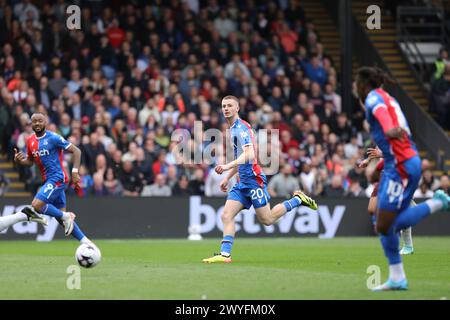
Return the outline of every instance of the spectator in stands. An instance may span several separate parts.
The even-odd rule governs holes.
[[[164,174],[160,173],[156,175],[155,181],[152,185],[148,185],[144,187],[142,191],[141,196],[161,196],[168,197],[172,195],[172,191],[170,187],[166,184],[166,177]]]
[[[311,194],[312,194],[314,190],[315,181],[317,173],[317,169],[312,167],[311,164],[311,159],[307,158],[305,158],[300,160],[304,163],[302,163],[300,178],[301,189],[305,191],[306,193]]]
[[[450,63],[445,64],[443,72],[440,78],[434,80],[432,87],[432,94],[430,106],[430,111],[435,112],[438,114],[437,121],[445,128],[450,128],[450,67]]]
[[[101,195],[100,175],[109,194],[131,196],[140,196],[144,185],[149,186],[156,175],[163,174],[174,194],[219,194],[220,178],[212,171],[205,175],[206,166],[196,171],[196,165],[178,165],[170,139],[174,129],[187,129],[192,135],[195,120],[201,120],[206,128],[226,129],[219,111],[221,97],[231,93],[240,96],[241,116],[256,129],[280,129],[281,149],[270,151],[281,154],[281,167],[289,163],[293,173],[312,194],[344,194],[345,181],[356,179],[364,189],[363,173],[347,172],[355,158],[361,152],[360,145],[370,145],[370,135],[357,99],[353,97],[351,114],[342,114],[336,71],[311,23],[305,23],[302,5],[294,1],[270,1],[267,5],[256,7],[251,1],[239,3],[239,7],[232,1],[222,8],[216,0],[209,3],[190,1],[184,6],[175,1],[164,4],[164,10],[159,6],[148,6],[139,2],[118,5],[117,11],[107,7],[101,8],[88,1],[83,6],[89,14],[83,15],[82,30],[70,34],[64,31],[64,2],[42,4],[23,0],[0,5],[5,15],[1,20],[0,43],[0,138],[3,151],[10,152],[12,145],[23,145],[29,129],[20,119],[37,110],[50,114],[50,128],[58,130],[71,142],[82,147],[86,176],[94,175]],[[433,108],[440,115],[448,116],[446,100],[448,81],[445,70],[433,85]],[[39,185],[39,176],[28,170],[20,176],[30,190]],[[446,53],[441,51],[441,59],[445,64]],[[63,159],[70,166],[70,156]],[[349,192],[358,189],[350,184]],[[16,12],[8,18],[7,11]]]
[[[280,40],[280,42],[286,54],[290,54],[296,51],[296,44],[298,40],[298,34],[290,29],[288,24],[286,23],[282,23],[281,26],[277,32],[277,34]]]
[[[447,174],[443,174],[440,178],[440,184],[439,189],[441,189],[448,194],[450,193],[450,180],[448,175]]]
[[[422,182],[419,186],[419,187],[414,193],[413,197],[414,199],[419,198],[429,198],[433,197],[434,192],[430,189],[428,184],[426,182]]]
[[[367,176],[363,168],[361,168],[355,165],[348,171],[347,179],[350,181],[358,181],[362,188],[366,189],[368,185],[368,181]]]
[[[351,180],[350,183],[349,187],[346,193],[346,196],[352,198],[365,197],[364,189],[362,187],[359,181],[360,180]]]
[[[97,157],[101,154],[105,155],[106,153],[104,146],[102,145],[98,139],[98,134],[94,132],[90,134],[88,141],[89,141],[87,144],[83,145],[83,155],[84,159],[83,163],[85,163],[87,168],[90,172],[94,172],[95,170],[95,165]]]
[[[272,177],[268,185],[268,190],[269,194],[273,197],[285,197],[291,194],[296,190],[300,189],[298,179],[292,175],[292,168],[290,164],[286,164],[281,168],[280,172]]]
[[[145,154],[144,149],[140,148],[136,148],[136,157],[134,162],[134,166],[136,169],[143,184],[144,185],[150,184],[153,180],[153,172],[151,167],[151,163],[145,159]]]
[[[439,56],[435,62],[435,68],[434,79],[440,79],[443,74],[445,70],[445,66],[450,63],[448,50],[445,48],[440,48],[439,52]]]
[[[178,180],[178,173],[177,166],[173,165],[169,165],[168,167],[167,176],[167,183],[169,187],[173,190],[173,189],[176,184]]]
[[[236,23],[234,20],[230,19],[226,10],[225,9],[221,9],[219,15],[214,21],[214,27],[216,31],[218,31],[220,36],[224,39],[228,37],[228,36],[231,32],[235,32],[237,29]]]
[[[342,107],[341,103],[342,100],[340,95],[335,92],[335,89],[331,83],[327,83],[325,86],[324,99],[327,102],[331,102],[333,106],[334,107],[330,110],[335,113],[340,114],[342,111]]]
[[[358,144],[358,139],[355,135],[351,137],[350,142],[345,144],[344,148],[345,158],[349,159],[359,155],[358,154],[360,146]]]
[[[63,88],[67,85],[67,81],[66,80],[63,76],[62,71],[61,69],[55,69],[53,72],[53,76],[49,82],[49,89],[54,96],[59,96],[62,92]]]
[[[331,180],[331,184],[325,187],[324,190],[324,194],[322,195],[329,197],[340,197],[345,195],[345,191],[343,185],[343,179],[341,175],[337,174],[333,176]]]
[[[311,57],[310,63],[309,61],[305,66],[305,72],[308,77],[311,81],[316,82],[320,84],[320,86],[324,86],[327,81],[328,76],[327,75],[324,69],[321,65],[319,58],[316,54]]]
[[[191,192],[192,195],[204,195],[205,193],[205,185],[204,172],[202,168],[196,168],[194,172],[193,180],[192,178],[189,183],[189,188]]]
[[[103,177],[105,174],[108,167],[107,168],[107,163],[106,156],[103,154],[99,154],[96,159],[95,172],[96,173],[97,173]]]
[[[339,138],[340,142],[348,143],[350,140],[353,134],[351,126],[349,124],[348,118],[346,114],[342,113],[338,115],[337,120],[336,128],[333,129],[333,130]]]
[[[190,196],[191,194],[191,192],[189,188],[189,180],[187,176],[186,175],[182,175],[179,180],[175,185],[173,188],[173,190],[172,194],[176,196]]]
[[[104,181],[103,176],[100,172],[96,172],[93,176],[93,180],[92,195],[97,196],[105,196],[109,193],[108,192],[104,184]]]
[[[49,89],[48,78],[44,76],[40,79],[38,91],[36,92],[37,96],[37,101],[42,104],[48,109],[49,109],[52,103],[52,102],[55,98],[55,96],[51,90]]]
[[[108,195],[117,196],[121,196],[123,193],[123,187],[121,183],[117,178],[112,168],[108,168],[105,175],[104,182],[104,186],[106,190]]]
[[[430,169],[427,169],[422,172],[422,177],[420,183],[420,184],[425,183],[430,190],[436,190],[439,186],[439,182],[436,178],[433,173]]]
[[[122,167],[119,174],[119,179],[123,186],[124,190],[123,195],[126,196],[139,196],[142,190],[142,183],[137,172],[133,166],[132,161],[128,160],[123,162]]]
[[[30,0],[21,0],[20,2],[15,4],[14,7],[14,15],[18,18],[21,23],[24,23],[27,19],[31,19],[34,23],[35,22],[39,21],[39,12],[37,8],[34,4],[32,4]]]

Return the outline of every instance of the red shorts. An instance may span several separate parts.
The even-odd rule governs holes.
[[[371,197],[377,197],[379,185],[379,182],[377,182],[374,184],[374,188],[371,194]]]

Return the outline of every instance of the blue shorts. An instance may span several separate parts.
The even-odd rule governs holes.
[[[249,209],[252,205],[255,209],[266,206],[269,202],[270,196],[268,192],[266,182],[262,187],[256,183],[246,183],[240,182],[233,186],[233,187],[228,194],[227,200],[233,200],[238,201],[243,204],[245,209]]]
[[[50,181],[46,181],[42,187],[40,188],[35,197],[36,198],[48,204],[52,204],[54,206],[58,209],[66,208],[66,197],[65,193],[66,185],[63,183],[57,183]]]
[[[378,209],[394,212],[400,212],[409,207],[414,193],[418,186],[421,176],[421,159],[417,156],[407,160],[398,166],[397,167],[391,166],[384,169],[379,186],[378,195]],[[402,178],[400,171],[404,173]],[[405,185],[404,180],[408,180]]]

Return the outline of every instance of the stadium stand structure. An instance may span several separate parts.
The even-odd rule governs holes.
[[[7,159],[6,155],[0,155],[0,170],[4,177],[8,179],[9,182],[4,194],[1,196],[6,197],[27,197],[32,195],[25,189],[25,184],[19,180],[19,174],[15,171],[13,163]]]

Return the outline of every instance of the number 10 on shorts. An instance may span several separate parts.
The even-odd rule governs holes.
[[[389,180],[388,186],[387,193],[389,197],[389,202],[392,203],[399,197],[403,194],[404,190],[402,183],[391,180]]]

